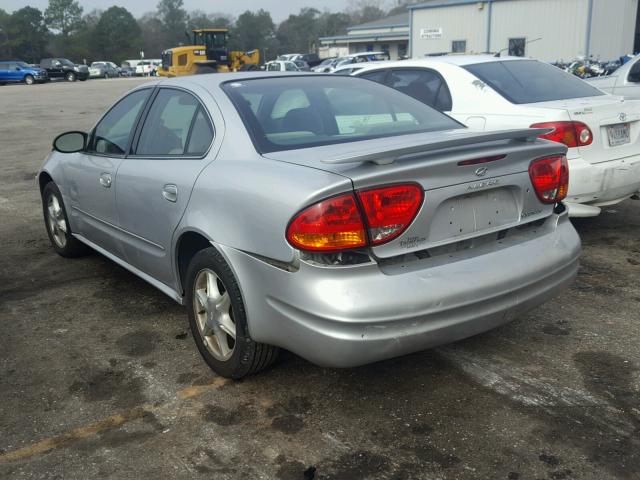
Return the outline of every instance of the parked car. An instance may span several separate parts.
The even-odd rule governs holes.
[[[352,54],[336,59],[336,61],[332,63],[329,72],[333,72],[337,68],[343,66],[362,63],[367,62],[377,62],[386,61],[390,58],[388,53],[380,51],[381,52],[365,52]]]
[[[28,85],[31,85],[35,83],[41,83],[49,81],[49,79],[46,70],[36,67],[31,66],[22,61],[14,60],[8,60],[4,61],[0,60],[0,85],[8,83],[24,83]]]
[[[47,232],[55,251],[66,257],[82,255],[89,246],[144,279],[187,308],[193,337],[204,359],[219,375],[238,378],[272,364],[280,346],[323,366],[349,367],[401,355],[470,336],[505,323],[561,291],[576,275],[581,244],[562,203],[568,183],[565,145],[537,139],[542,130],[521,129],[498,132],[471,132],[455,120],[393,89],[354,77],[253,73],[198,75],[139,86],[116,102],[89,132],[70,132],[60,135],[38,175]]]
[[[447,56],[428,59],[408,60],[364,67],[354,74],[395,88],[449,115],[475,130],[494,130],[529,127],[554,129],[542,137],[563,143],[569,148],[568,158],[571,171],[571,181],[567,199],[570,215],[585,217],[599,215],[601,207],[618,203],[636,194],[640,189],[640,102],[606,94],[584,81],[549,64],[519,57],[469,56]]]
[[[294,72],[299,70],[298,66],[292,61],[281,61],[277,60],[275,61],[270,61],[265,64],[265,70],[268,71],[278,71],[276,72],[287,71]]]
[[[337,67],[331,71],[332,74],[341,75],[351,75],[360,70],[368,63],[351,63]]]
[[[319,64],[311,68],[311,71],[318,73],[329,73],[332,65],[332,63],[336,61],[337,57],[331,57],[329,58],[323,59]]]
[[[85,65],[77,65],[65,58],[45,58],[40,61],[40,68],[46,70],[50,79],[64,79],[71,82],[78,80],[84,81],[89,78],[89,68]]]
[[[92,78],[105,78],[105,79],[118,77],[120,74],[119,68],[113,62],[105,61],[99,61],[91,63],[89,70],[90,76]]]
[[[587,81],[592,85],[610,94],[618,95],[634,99],[640,99],[640,54],[617,69],[612,74],[605,76],[589,78]]]
[[[121,66],[120,69],[120,76],[125,77],[131,77],[135,76],[135,69],[129,66]]]
[[[293,62],[298,68],[299,71],[310,71],[310,68],[306,61],[300,60],[294,60]]]
[[[161,63],[161,60],[157,61],[151,60],[143,60],[138,62],[135,68],[135,74],[138,76],[156,76],[158,67]]]

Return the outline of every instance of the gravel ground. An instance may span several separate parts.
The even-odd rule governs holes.
[[[161,293],[98,254],[72,261],[58,257],[48,245],[34,176],[58,132],[89,128],[114,99],[145,79],[116,79],[42,85],[0,87],[0,240],[0,478],[84,478],[347,479],[640,479],[640,202],[629,201],[606,210],[600,217],[573,222],[583,238],[584,252],[579,278],[568,292],[506,326],[453,345],[355,369],[339,370],[320,368],[287,353],[267,372],[235,383],[217,377],[201,361],[189,333],[185,311]]]

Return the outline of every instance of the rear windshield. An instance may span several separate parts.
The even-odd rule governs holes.
[[[222,87],[236,107],[258,151],[263,153],[355,141],[413,133],[465,128],[458,122],[412,98],[385,86],[363,79],[339,76],[292,76],[287,77],[255,79],[227,82]]]
[[[533,103],[565,99],[588,97],[603,95],[601,91],[591,86],[582,80],[552,65],[533,60],[490,62],[469,65],[462,67],[490,86],[510,102],[517,104]]]

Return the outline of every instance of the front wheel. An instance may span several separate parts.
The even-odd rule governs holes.
[[[72,235],[61,194],[58,188],[53,182],[49,182],[44,188],[42,194],[43,212],[48,236],[55,251],[60,255],[64,257],[78,257],[90,253],[90,249]]]
[[[217,373],[224,377],[238,379],[265,369],[275,361],[279,348],[259,343],[251,339],[248,329],[245,309],[239,286],[229,266],[219,252],[215,248],[211,247],[200,251],[194,257],[189,265],[186,276],[186,297],[191,330],[198,349],[208,365]]]
[[[25,84],[28,85],[33,85],[35,82],[34,77],[31,75],[26,75],[24,79]]]
[[[76,80],[76,76],[75,73],[71,72],[69,72],[65,75],[65,79],[70,82],[74,82]]]

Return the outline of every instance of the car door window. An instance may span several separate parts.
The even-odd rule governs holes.
[[[440,75],[431,70],[425,69],[393,69],[388,82],[389,86],[406,94],[439,111],[450,111],[452,107],[451,95],[446,84]]]
[[[364,74],[359,75],[359,77],[363,78],[380,83],[384,83],[387,74],[387,70],[375,70],[377,71],[362,73]]]
[[[184,91],[166,88],[160,90],[153,102],[143,126],[136,150],[136,155],[151,155],[155,156],[174,155],[184,155],[187,150],[192,125],[196,119],[196,113],[201,107],[199,101],[192,95]],[[198,150],[198,140],[194,140],[194,148]],[[198,132],[202,132],[201,125]]]
[[[151,89],[147,88],[131,93],[115,105],[102,119],[95,128],[89,145],[88,152],[110,155],[123,155],[127,149],[135,123],[150,93]]]

